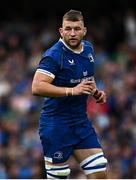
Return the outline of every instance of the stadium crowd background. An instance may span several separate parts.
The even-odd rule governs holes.
[[[104,151],[109,162],[108,168],[110,178],[118,179],[125,178],[136,178],[136,86],[136,5],[135,1],[127,0],[109,1],[105,0],[101,1],[97,0],[75,1],[67,0],[62,4],[56,3],[60,6],[54,5],[51,0],[49,4],[24,0],[16,2],[12,1],[8,2],[5,0],[0,8],[0,179],[12,178],[25,179],[36,178],[40,179],[45,177],[44,171],[44,165],[41,146],[38,133],[38,121],[42,103],[42,98],[32,96],[31,91],[31,84],[34,72],[39,61],[42,53],[45,50],[58,40],[59,36],[58,31],[62,16],[67,10],[72,9],[81,10],[85,18],[85,22],[88,29],[87,39],[93,43],[96,55],[95,68],[95,74],[97,85],[100,89],[106,89],[108,96],[108,102],[104,105],[97,105],[90,96],[87,103],[88,115],[93,122],[102,144]],[[72,170],[70,178],[76,179],[85,178],[75,160],[71,156],[70,163]]]

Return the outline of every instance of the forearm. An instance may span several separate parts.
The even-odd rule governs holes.
[[[33,80],[32,85],[32,94],[34,95],[46,97],[58,97],[69,96],[73,96],[85,94],[92,94],[93,90],[94,92],[95,82],[91,81],[89,81],[85,80],[80,83],[74,87],[70,88],[71,87],[62,87],[56,86],[52,84],[53,80],[48,76],[46,76],[40,73],[36,73]]]
[[[59,87],[54,85],[47,82],[40,82],[36,84],[33,84],[32,89],[32,94],[34,95],[46,97],[60,97],[72,95],[72,88],[64,87]]]

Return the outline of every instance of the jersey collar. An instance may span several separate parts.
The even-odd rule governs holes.
[[[64,44],[64,45],[66,48],[75,53],[78,54],[82,53],[84,49],[84,44],[82,42],[82,47],[81,51],[76,51],[72,49],[68,46],[66,44],[62,39],[61,37],[59,40],[60,41]]]

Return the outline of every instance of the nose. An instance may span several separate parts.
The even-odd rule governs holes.
[[[70,34],[71,36],[75,36],[75,30],[73,29],[71,29],[71,33]]]

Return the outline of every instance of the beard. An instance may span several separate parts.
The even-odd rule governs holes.
[[[72,49],[78,49],[80,46],[81,42],[82,41],[74,38],[72,38],[68,40],[64,39],[65,42],[67,46],[71,48]]]

